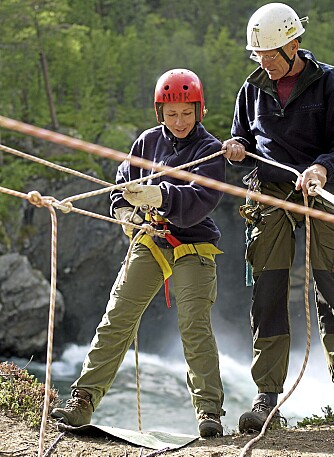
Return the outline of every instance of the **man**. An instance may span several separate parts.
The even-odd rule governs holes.
[[[220,236],[219,230],[209,215],[220,202],[223,193],[169,176],[153,178],[144,184],[128,183],[139,178],[151,175],[152,171],[136,167],[125,161],[119,166],[116,179],[117,184],[124,184],[125,191],[115,190],[111,195],[111,214],[123,222],[123,229],[126,235],[132,237],[133,228],[125,223],[131,220],[137,224],[143,222],[144,214],[135,213],[138,208],[151,208],[145,217],[156,227],[170,231],[165,237],[142,235],[132,249],[127,272],[127,281],[123,280],[124,268],[120,273],[112,289],[106,310],[84,362],[81,374],[72,386],[72,398],[68,400],[65,407],[53,409],[52,415],[70,425],[79,426],[90,422],[92,413],[111,386],[126,353],[133,341],[143,314],[166,280],[172,273],[179,326],[187,368],[187,384],[198,421],[200,437],[223,435],[223,429],[220,419],[224,395],[220,374],[218,352],[211,324],[211,308],[216,299],[217,285],[215,255],[222,253],[217,247]],[[203,87],[197,75],[188,69],[173,69],[159,77],[155,90],[154,105],[159,125],[143,132],[133,144],[130,155],[157,163],[174,167],[202,158],[202,163],[187,169],[193,173],[219,180],[225,180],[225,160],[222,155],[208,161],[204,158],[222,149],[222,145],[216,138],[206,131],[201,122],[205,111]]]
[[[299,48],[306,18],[300,20],[293,8],[281,3],[270,3],[258,9],[249,20],[247,31],[247,49],[251,51],[251,58],[260,65],[245,81],[237,97],[231,138],[223,143],[227,159],[256,168],[247,176],[250,188],[271,196],[301,204],[311,184],[317,184],[333,193],[334,189],[334,67],[327,64],[318,62],[310,52]],[[259,392],[253,401],[252,410],[245,413],[239,418],[239,428],[241,432],[256,430],[260,431],[269,414],[277,404],[278,393],[282,393],[288,369],[290,338],[288,303],[290,271],[294,255],[295,233],[305,220],[300,215],[259,204],[254,206],[252,220],[248,227],[251,232],[246,254],[253,271],[253,291],[251,315],[251,325],[253,336],[253,359],[251,371]],[[329,371],[334,383],[334,226],[316,219],[311,219],[311,261],[315,286],[315,296],[320,334]],[[295,173],[246,157],[245,151],[291,166],[301,174],[297,179]],[[309,197],[309,205],[334,214],[334,207],[319,197]],[[279,411],[272,420],[279,422]]]

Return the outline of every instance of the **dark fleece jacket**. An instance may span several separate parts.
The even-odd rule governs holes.
[[[247,79],[240,90],[237,99],[231,134],[245,146],[248,151],[258,155],[290,166],[302,172],[312,164],[321,164],[328,170],[327,178],[329,183],[334,183],[334,67],[324,63],[317,62],[313,55],[307,50],[298,50],[299,56],[305,61],[306,65],[297,82],[284,108],[280,104],[275,81],[270,80],[266,72],[259,67]],[[293,173],[264,163],[246,158],[241,164],[248,166],[258,166],[258,179],[263,182],[290,182],[297,178]]]
[[[182,243],[209,242],[217,246],[220,235],[220,231],[209,215],[215,209],[223,196],[221,192],[197,184],[193,182],[184,181],[171,176],[165,176],[146,181],[142,184],[152,184],[161,186],[163,201],[159,214],[170,221],[169,228],[172,234]],[[153,162],[162,165],[174,167],[211,155],[221,149],[221,142],[205,130],[201,123],[197,123],[191,133],[184,139],[175,138],[167,128],[161,125],[143,132],[133,144],[130,154]],[[222,155],[195,166],[187,168],[186,171],[220,181],[225,181],[225,160]],[[132,166],[126,161],[119,166],[116,178],[117,184],[151,175],[152,171]],[[115,191],[111,193],[111,215],[116,207],[132,206],[122,197],[122,192]],[[161,247],[169,247],[165,239],[154,237],[155,242]]]

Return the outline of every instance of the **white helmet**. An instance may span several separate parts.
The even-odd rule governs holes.
[[[247,43],[246,50],[262,51],[276,49],[286,45],[287,43],[303,34],[305,30],[301,22],[307,21],[308,17],[300,19],[294,10],[288,5],[281,3],[270,3],[261,7],[253,14],[248,23],[247,30]]]

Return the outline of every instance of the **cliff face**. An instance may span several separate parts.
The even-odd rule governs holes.
[[[57,313],[54,342],[55,350],[59,355],[66,343],[88,344],[91,340],[96,327],[102,316],[113,284],[128,248],[128,241],[119,225],[73,213],[64,214],[57,210],[57,291]],[[0,244],[0,334],[0,355],[16,355],[29,357],[33,354],[42,357],[45,352],[49,293],[51,238],[51,221],[49,211],[45,208],[39,208],[22,199],[13,225],[5,222],[4,226],[9,242]],[[248,319],[252,288],[245,288],[244,241],[244,223],[238,212],[241,199],[225,195],[221,203],[212,215],[222,231],[221,247],[225,253],[217,257],[218,269],[218,298],[213,310],[214,324],[220,333],[227,334],[235,340],[235,350],[241,342],[245,348],[245,339],[250,339]],[[177,331],[176,307],[167,308],[162,290],[143,317],[139,332],[140,350],[148,352],[162,352],[171,345]],[[50,195],[59,200],[99,188],[96,184],[73,177],[55,181],[37,178],[29,183],[25,191],[37,190],[43,195]],[[303,320],[303,255],[301,246],[292,286],[293,315],[298,321]],[[74,202],[74,206],[109,217],[109,193]],[[305,326],[300,327],[303,334]]]

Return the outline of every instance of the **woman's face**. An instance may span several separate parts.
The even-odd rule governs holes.
[[[174,136],[178,138],[184,138],[190,133],[194,126],[196,121],[195,114],[195,103],[164,103],[163,106],[163,113],[164,123]]]

